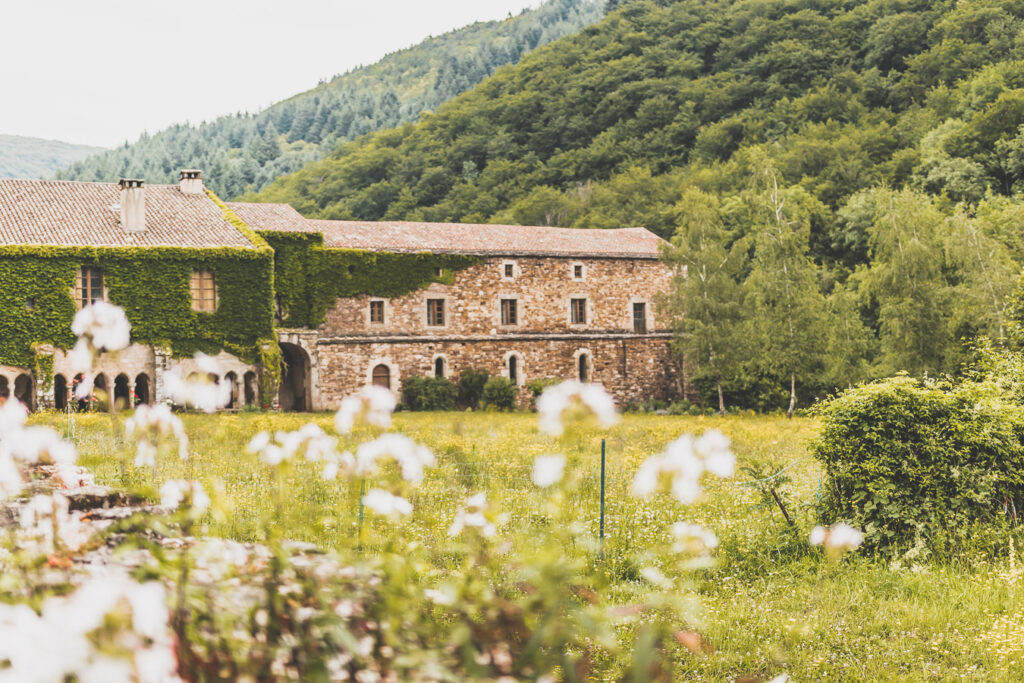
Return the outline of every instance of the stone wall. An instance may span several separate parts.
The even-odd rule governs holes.
[[[516,355],[521,399],[528,399],[525,383],[536,378],[574,379],[579,377],[580,359],[583,355],[588,380],[603,385],[621,403],[674,396],[681,394],[679,369],[670,352],[670,336],[663,334],[635,335],[510,335],[489,339],[445,338],[387,338],[376,340],[352,338],[320,341],[315,354],[318,367],[318,409],[335,409],[342,399],[371,382],[374,368],[381,364],[388,368],[391,388],[399,392],[403,378],[415,376],[433,376],[438,358],[443,359],[444,374],[454,380],[466,368],[484,369],[492,375],[509,376],[509,356]]]
[[[664,263],[653,259],[575,259],[546,257],[542,258],[489,258],[484,263],[454,273],[452,285],[436,283],[405,296],[389,299],[362,297],[339,299],[318,330],[322,337],[362,335],[429,335],[433,336],[612,331],[633,331],[633,302],[646,303],[647,329],[652,331],[667,328],[656,304],[659,295],[669,291],[671,271]],[[427,299],[445,299],[445,325],[427,325]],[[574,298],[585,298],[587,302],[586,325],[570,324],[570,300]],[[517,325],[501,325],[501,299],[516,299]],[[384,324],[370,323],[370,300],[384,301]],[[505,265],[512,265],[513,277],[505,277]],[[582,278],[575,278],[575,266],[582,266]]]

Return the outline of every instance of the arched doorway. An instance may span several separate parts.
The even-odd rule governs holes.
[[[92,407],[97,410],[106,411],[110,410],[110,397],[108,384],[106,376],[101,373],[96,376],[93,383],[92,400],[93,400]]]
[[[0,405],[10,397],[10,390],[9,381],[6,376],[0,375]]]
[[[281,343],[282,361],[281,381],[279,393],[279,404],[282,411],[305,411],[310,409],[311,405],[310,380],[310,360],[308,355],[300,346],[289,343]]]
[[[27,374],[21,374],[16,379],[14,385],[14,397],[30,410],[35,410],[34,389],[34,383],[32,377]]]
[[[54,376],[54,408],[58,411],[63,411],[67,408],[68,402],[68,388],[66,378],[60,374]]]
[[[234,410],[238,409],[238,395],[239,395],[237,374],[233,371],[228,373],[224,376],[224,380],[228,383],[229,389],[229,399],[225,409]]]
[[[83,412],[89,409],[89,396],[82,398],[78,398],[79,387],[84,380],[84,376],[81,372],[74,376],[71,390],[76,399],[76,411]]]
[[[120,410],[131,406],[130,397],[130,380],[128,376],[122,373],[115,378],[114,385],[114,400],[112,404],[115,410]]]
[[[382,387],[387,389],[391,389],[391,377],[390,368],[384,364],[377,364],[372,371],[372,385]]]
[[[148,375],[142,373],[137,376],[135,380],[134,391],[135,405],[151,403],[150,392],[150,381]]]
[[[244,400],[246,406],[251,406],[257,404],[258,389],[256,373],[252,371],[247,371],[243,377],[244,383]]]

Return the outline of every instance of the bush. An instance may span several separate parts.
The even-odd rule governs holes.
[[[823,417],[823,432],[812,445],[812,453],[824,466],[827,478],[823,485],[821,511],[826,522],[845,521],[864,529],[866,546],[893,552],[921,543],[940,552],[963,550],[967,541],[976,547],[989,542],[1005,520],[1005,509],[1024,501],[1024,412],[1008,392],[993,382],[967,382],[956,385],[901,376],[854,388],[823,405],[817,412]]]
[[[495,408],[501,410],[512,410],[515,406],[516,399],[518,391],[516,386],[508,379],[504,377],[492,377],[486,383],[483,388],[481,402],[482,407],[487,408]]]
[[[410,377],[403,381],[402,386],[403,405],[408,409],[415,411],[440,411],[453,410],[456,405],[457,391],[452,382],[442,377]]]
[[[457,389],[457,403],[460,408],[467,408],[474,409],[479,407],[483,394],[484,387],[490,377],[487,371],[468,368],[461,372],[458,380]]]

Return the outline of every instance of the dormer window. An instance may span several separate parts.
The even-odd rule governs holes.
[[[216,311],[218,304],[218,298],[216,284],[214,274],[210,271],[193,271],[191,279],[191,284],[192,310],[199,312],[206,312],[211,313]]]
[[[95,302],[104,300],[104,280],[103,271],[96,267],[84,266],[79,268],[76,280],[75,297],[76,304],[79,308],[83,308]]]

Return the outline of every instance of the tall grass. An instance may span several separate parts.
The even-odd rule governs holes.
[[[567,502],[596,539],[599,521],[600,439],[607,438],[607,519],[603,560],[584,547],[562,549],[608,563],[618,580],[612,589],[627,597],[635,590],[636,567],[631,565],[626,551],[666,545],[671,521],[701,522],[721,537],[717,564],[700,575],[703,613],[697,625],[713,646],[713,651],[689,655],[679,668],[694,680],[724,680],[785,669],[796,680],[1024,680],[1024,589],[1008,559],[970,558],[942,565],[906,561],[894,566],[855,555],[838,564],[826,563],[806,542],[820,483],[819,469],[806,450],[818,427],[812,420],[769,417],[678,417],[626,416],[615,429],[574,442],[565,454],[589,484]],[[552,441],[539,433],[532,415],[478,413],[396,414],[396,428],[433,449],[440,462],[410,496],[417,512],[403,530],[403,537],[427,546],[443,572],[448,529],[455,510],[473,492],[485,491],[502,512],[502,534],[515,541],[552,522],[544,513],[546,492],[530,482],[533,458],[550,452]],[[97,414],[75,416],[74,435],[84,464],[105,484],[157,488],[165,478],[193,477],[231,502],[232,515],[208,520],[204,532],[245,541],[261,540],[257,520],[271,511],[266,470],[243,445],[260,430],[293,429],[311,420],[328,429],[331,417],[245,413],[234,415],[185,415],[192,457],[185,463],[164,457],[156,474],[122,466],[121,420]],[[664,496],[639,500],[628,495],[630,479],[642,460],[681,434],[714,426],[731,437],[740,466],[766,473],[786,468],[777,491],[796,527],[787,524],[775,502],[766,501],[748,476],[708,481],[702,500],[684,508]],[[392,526],[369,515],[359,536],[358,482],[322,481],[317,468],[300,462],[288,472],[288,502],[277,520],[282,535],[332,549],[361,545],[369,556],[392,536]],[[33,419],[65,429],[62,417],[42,415]]]

